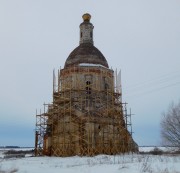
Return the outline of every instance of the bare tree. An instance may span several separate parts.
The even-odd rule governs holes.
[[[167,111],[168,112],[163,113],[162,119],[161,122],[161,134],[164,146],[165,145],[178,147],[179,151],[180,149],[180,100],[178,104],[176,104],[172,103],[169,107]]]

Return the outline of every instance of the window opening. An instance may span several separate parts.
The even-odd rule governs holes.
[[[105,90],[109,89],[109,87],[107,83],[105,85]]]
[[[86,81],[86,85],[90,85],[92,83],[90,81]]]
[[[92,32],[90,32],[90,36],[92,39]]]
[[[91,87],[90,86],[91,82],[90,81],[86,81],[86,94],[91,94]]]

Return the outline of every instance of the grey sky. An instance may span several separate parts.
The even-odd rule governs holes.
[[[110,67],[122,70],[123,101],[128,103],[128,108],[131,108],[134,114],[132,118],[134,137],[136,141],[139,145],[155,145],[160,143],[159,134],[160,136],[159,125],[162,112],[166,110],[172,100],[176,102],[180,99],[180,0],[111,0],[88,1],[80,0],[50,0],[1,0],[0,3],[0,107],[0,145],[10,145],[33,146],[34,142],[35,114],[36,108],[41,109],[44,102],[49,103],[52,101],[52,72],[55,67],[56,71],[60,66],[63,67],[66,59],[70,53],[79,43],[79,25],[82,21],[82,15],[87,12],[91,14],[91,21],[94,26],[94,45],[105,55]]]

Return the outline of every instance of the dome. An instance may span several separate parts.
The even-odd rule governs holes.
[[[82,44],[81,44],[71,52],[66,61],[65,64],[64,68],[75,66],[77,66],[83,63],[94,64],[102,65],[103,66],[108,68],[109,67],[107,62],[105,58],[101,52],[92,44],[88,43],[84,43]]]

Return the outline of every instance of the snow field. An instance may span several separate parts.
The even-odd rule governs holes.
[[[41,173],[39,172],[48,173],[60,173],[58,172],[65,173],[102,173],[100,172],[107,173],[141,173],[145,172],[150,173],[180,173],[180,156],[153,155],[128,154],[124,155],[118,155],[114,156],[104,155],[100,155],[93,157],[79,157],[79,156],[60,158],[62,157],[30,157],[15,159],[1,159],[0,164],[0,173],[3,171],[8,171],[5,173],[9,173],[14,170],[19,173]]]

